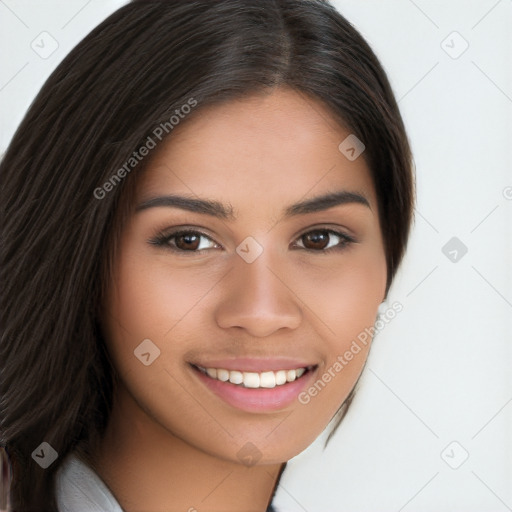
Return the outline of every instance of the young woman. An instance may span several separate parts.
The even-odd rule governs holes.
[[[399,110],[382,67],[362,36],[328,3],[320,0],[202,1],[134,0],[106,19],[73,50],[48,79],[24,118],[2,161],[2,339],[0,349],[0,441],[11,466],[10,502],[12,511],[273,511],[271,501],[286,461],[305,450],[332,420],[335,431],[345,413],[367,358],[378,307],[384,301],[406,247],[412,216],[414,190],[411,154]]]

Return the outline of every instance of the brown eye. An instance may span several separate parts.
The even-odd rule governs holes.
[[[151,244],[167,248],[177,253],[200,253],[205,250],[220,247],[208,236],[201,232],[193,230],[180,230],[167,234],[163,234],[150,241]],[[202,240],[206,240],[207,242],[203,244]]]
[[[302,236],[302,239],[306,248],[315,249],[324,249],[329,242],[330,236],[326,231],[317,231],[311,232],[306,234]]]
[[[353,238],[343,233],[332,230],[324,229],[316,229],[302,235],[299,239],[303,244],[303,249],[322,253],[326,253],[332,250],[338,250],[342,249],[351,243],[356,241]],[[329,246],[333,240],[335,243],[329,247]],[[336,243],[336,238],[339,241]]]
[[[178,249],[183,250],[197,250],[200,242],[201,235],[190,233],[186,233],[184,234],[180,234],[173,237],[175,240],[175,245]]]

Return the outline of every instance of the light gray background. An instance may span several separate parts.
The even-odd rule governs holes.
[[[388,73],[406,123],[415,156],[418,192],[416,219],[407,255],[389,296],[389,304],[400,300],[404,309],[377,336],[352,409],[326,450],[322,449],[328,430],[309,448],[289,462],[275,501],[283,512],[443,511],[496,512],[512,510],[512,398],[511,355],[512,277],[510,272],[512,229],[512,0],[391,0],[339,0],[332,3],[359,29],[374,49]],[[0,0],[1,65],[0,70],[1,152],[3,152],[34,96],[61,59],[96,25],[125,2],[120,0],[58,1]],[[452,262],[441,250],[452,237],[457,237],[459,248],[450,247]],[[461,257],[460,242],[469,250]]]

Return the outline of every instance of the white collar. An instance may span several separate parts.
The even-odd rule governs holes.
[[[63,512],[123,512],[123,510],[108,488],[95,471],[79,459],[74,453],[70,453],[66,458],[61,467],[57,470],[55,478],[55,489],[58,511]]]

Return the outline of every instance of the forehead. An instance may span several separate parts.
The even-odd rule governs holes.
[[[137,197],[139,201],[165,192],[212,198],[233,205],[235,217],[253,216],[262,211],[263,206],[273,206],[273,212],[300,199],[341,190],[364,194],[375,212],[376,200],[370,173],[363,156],[351,161],[339,149],[340,143],[350,135],[350,130],[339,125],[322,103],[306,95],[287,88],[278,88],[266,95],[253,95],[220,104],[203,107],[199,104],[196,111],[173,130],[172,135],[158,146],[138,186]]]

